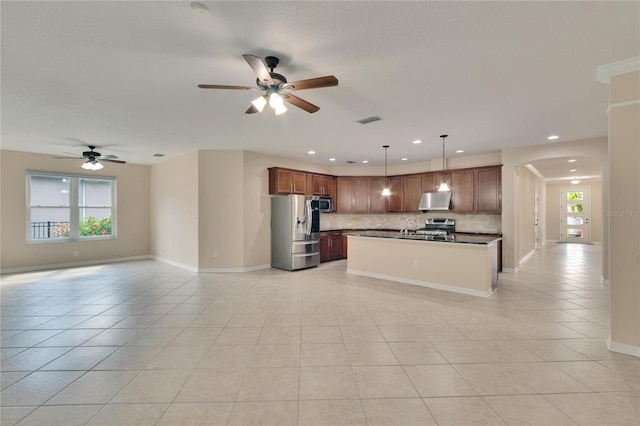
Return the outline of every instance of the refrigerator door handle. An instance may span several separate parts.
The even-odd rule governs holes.
[[[305,211],[306,215],[305,220],[306,218],[306,230],[305,235],[310,236],[312,228],[312,222],[311,217],[312,219],[312,213],[311,200],[306,200],[306,206]]]

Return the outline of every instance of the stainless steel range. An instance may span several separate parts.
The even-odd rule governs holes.
[[[446,236],[450,233],[455,232],[455,219],[445,218],[427,218],[425,222],[425,228],[416,230],[416,234],[424,235],[441,236]]]

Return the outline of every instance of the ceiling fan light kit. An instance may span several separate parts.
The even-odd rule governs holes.
[[[89,160],[84,163],[80,166],[84,169],[89,170],[93,170],[93,171],[102,169],[103,167],[104,166],[95,160],[91,161],[92,160]]]
[[[97,147],[95,146],[88,146],[89,151],[83,151],[82,156],[72,157],[53,157],[59,159],[70,159],[77,160],[83,158],[87,160],[80,166],[86,170],[90,170],[94,171],[102,169],[104,166],[99,162],[101,161],[121,164],[125,164],[127,161],[118,160],[111,158],[100,158],[102,154],[93,150]]]
[[[311,113],[317,112],[320,108],[290,93],[299,90],[338,86],[338,79],[334,76],[326,76],[291,82],[287,81],[286,77],[273,71],[279,62],[279,58],[272,56],[267,56],[264,61],[259,57],[249,54],[244,54],[243,57],[257,76],[256,81],[256,87],[242,86],[199,84],[198,88],[209,89],[246,90],[265,90],[265,95],[253,100],[245,113],[250,114],[262,112],[267,103],[274,109],[276,115],[280,115],[287,111],[284,101]]]

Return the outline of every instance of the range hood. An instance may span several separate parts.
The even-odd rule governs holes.
[[[451,191],[443,191],[441,192],[426,192],[422,194],[419,206],[419,210],[450,210]]]

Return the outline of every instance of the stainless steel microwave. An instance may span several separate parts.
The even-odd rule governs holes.
[[[313,199],[318,201],[319,209],[319,211],[324,212],[331,212],[332,210],[332,198],[329,196],[314,196]]]

